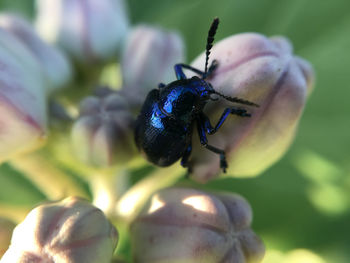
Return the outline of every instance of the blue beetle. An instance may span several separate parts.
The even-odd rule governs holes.
[[[208,69],[208,63],[210,52],[216,31],[220,20],[216,17],[212,22],[207,39],[205,68],[204,72],[185,64],[176,64],[174,67],[177,80],[167,85],[160,83],[157,89],[151,90],[147,96],[136,122],[135,131],[135,137],[136,145],[145,157],[151,162],[159,166],[169,166],[181,158],[181,166],[188,168],[189,174],[191,171],[191,167],[189,159],[192,148],[192,136],[195,123],[198,130],[201,145],[211,151],[220,155],[220,168],[226,173],[227,164],[224,151],[208,144],[206,134],[214,134],[221,126],[230,113],[243,117],[249,117],[251,116],[245,109],[241,108],[233,107],[225,109],[216,125],[213,127],[208,118],[203,112],[204,106],[211,100],[217,100],[211,95],[217,95],[231,102],[254,106],[259,106],[252,102],[238,98],[234,98],[226,96],[215,91],[210,83],[206,79],[210,77],[218,66],[218,62],[214,60]],[[192,71],[199,75],[188,79],[182,69],[187,69]]]

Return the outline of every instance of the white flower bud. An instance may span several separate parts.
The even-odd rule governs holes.
[[[28,22],[14,15],[2,14],[0,17],[0,27],[4,29],[10,33],[18,39],[29,49],[40,64],[49,82],[47,86],[50,90],[61,87],[68,82],[71,76],[71,68],[69,63],[65,56],[57,49],[47,44],[41,40],[37,34]]]
[[[6,160],[16,154],[30,151],[35,149],[41,145],[45,138],[46,130],[46,98],[44,90],[45,79],[40,66],[35,58],[29,50],[17,39],[7,32],[0,28],[0,65],[1,63],[0,77],[0,161]]]
[[[182,38],[177,34],[173,32],[168,32],[164,31],[159,28],[143,25],[136,27],[129,33],[121,64],[123,79],[123,89],[122,91],[133,105],[142,105],[149,91],[158,87],[158,84],[162,82],[167,84],[175,79],[174,64],[184,62],[184,46]]]
[[[50,263],[58,262],[81,263],[110,263],[114,250],[118,241],[118,234],[116,230],[109,222],[101,211],[87,202],[78,198],[71,197],[59,202],[54,202],[41,205],[32,210],[27,216],[24,221],[15,228],[12,238],[10,247],[4,255],[0,262],[3,263],[37,263],[41,262]]]
[[[49,0],[37,0],[38,15],[36,23],[39,31],[44,38],[51,42],[57,43],[61,46],[71,55],[77,60],[81,62],[92,62],[108,60],[110,57],[115,55],[121,47],[122,41],[127,31],[128,23],[123,0]]]
[[[245,33],[229,37],[215,44],[212,49],[210,58],[218,60],[218,66],[213,75],[208,81],[212,84],[215,90],[227,96],[242,98],[258,104],[259,108],[230,103],[222,99],[216,102],[211,102],[206,106],[205,111],[214,126],[225,108],[234,106],[245,108],[252,115],[249,119],[236,116],[229,116],[223,125],[215,135],[208,135],[209,144],[226,151],[228,162],[228,173],[237,176],[250,176],[259,174],[281,158],[289,147],[294,137],[300,117],[314,81],[314,75],[311,65],[306,61],[292,54],[292,47],[289,41],[282,37],[276,37],[269,39],[262,35],[251,33]],[[194,137],[193,142],[197,143],[194,147],[192,158],[194,164],[193,177],[199,181],[206,181],[220,173],[219,157],[215,154],[204,149],[198,143],[198,138]],[[204,68],[205,55],[203,54],[193,62],[192,66],[200,69]]]
[[[71,135],[74,149],[78,158],[85,163],[100,166],[108,166],[117,163],[121,163],[127,161],[134,154],[135,150],[133,138],[133,125],[134,119],[130,111],[127,103],[123,97],[115,92],[110,93],[100,97],[92,96],[86,98],[81,102],[80,109],[80,116],[74,124]]]
[[[163,190],[153,196],[141,213],[135,220],[131,227],[131,233],[134,262],[170,263],[181,262],[191,263],[201,262],[216,263],[222,262],[248,263],[256,263],[262,260],[264,253],[264,245],[251,229],[252,211],[246,200],[235,194],[226,194],[214,195],[191,189],[174,188]]]

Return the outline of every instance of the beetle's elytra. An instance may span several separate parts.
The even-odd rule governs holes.
[[[146,98],[136,122],[135,133],[135,139],[137,146],[149,161],[159,166],[169,166],[181,158],[181,165],[188,168],[191,173],[191,166],[189,161],[192,148],[192,137],[194,124],[196,123],[201,145],[211,151],[220,155],[220,166],[224,172],[226,172],[227,164],[224,151],[208,144],[206,134],[214,134],[221,126],[230,113],[243,117],[251,117],[244,108],[232,107],[225,109],[216,125],[213,127],[208,118],[203,112],[203,107],[211,100],[215,100],[210,96],[214,94],[222,97],[231,102],[254,106],[259,106],[253,103],[242,99],[229,97],[215,91],[211,84],[206,80],[214,72],[219,63],[214,59],[208,69],[208,63],[210,52],[216,31],[220,20],[216,17],[212,22],[207,39],[205,68],[204,72],[185,64],[176,64],[174,67],[177,80],[167,85],[160,83],[157,89],[151,90]],[[184,68],[192,71],[199,75],[188,79],[183,72]]]

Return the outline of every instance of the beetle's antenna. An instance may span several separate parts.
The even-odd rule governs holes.
[[[216,94],[231,102],[247,105],[258,107],[259,107],[259,105],[255,103],[235,97],[230,97],[222,94],[215,91],[214,94]]]
[[[213,21],[211,25],[208,33],[206,49],[206,56],[205,67],[205,71],[203,76],[203,80],[205,78],[208,72],[208,63],[211,47],[212,49],[215,34],[218,27],[219,22],[219,18],[217,16]]]

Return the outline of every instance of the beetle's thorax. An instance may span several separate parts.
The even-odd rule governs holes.
[[[168,115],[175,119],[180,120],[187,122],[192,121],[198,112],[201,112],[207,101],[212,90],[212,86],[204,80],[197,77],[192,77],[194,78],[188,79],[178,80],[171,83],[165,87],[161,89],[160,94],[160,107],[163,112]]]

